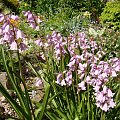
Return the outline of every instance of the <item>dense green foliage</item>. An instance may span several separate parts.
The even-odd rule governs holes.
[[[83,1],[77,0],[58,0],[60,1],[56,0],[35,0],[37,1],[32,0],[28,1],[29,0],[24,0],[21,2],[22,6],[22,10],[27,8],[28,9],[33,11],[37,13],[39,13],[45,15],[49,17],[49,16],[57,14],[59,12],[64,9],[67,9],[67,12],[72,10],[73,12],[76,11],[82,12],[89,11],[91,14],[93,20],[94,18],[94,20],[98,18],[98,17],[101,13],[103,9],[102,9],[105,5],[106,2],[104,2],[100,0],[81,0]],[[71,17],[73,16],[68,16]]]
[[[100,19],[101,17],[102,22],[107,24],[107,26],[108,24],[110,28],[111,27],[116,30],[119,29],[120,29],[120,1],[117,1],[113,2],[107,2],[106,7],[105,7],[103,12],[102,13]]]
[[[70,9],[72,8],[73,10],[86,11],[86,10],[91,12],[91,13],[95,12],[94,13],[96,12],[98,15],[101,11],[103,6],[104,6],[104,2],[103,2],[100,0],[81,0],[83,1],[77,0],[72,1],[74,0],[58,0],[60,1],[56,0],[48,0],[50,1],[46,0],[37,0],[36,8],[37,12],[41,12],[39,13],[43,12],[43,11],[48,13],[49,12],[56,13],[56,12],[59,8],[63,9],[64,8],[70,8]]]

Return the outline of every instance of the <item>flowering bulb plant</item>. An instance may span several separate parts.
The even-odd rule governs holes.
[[[45,58],[47,57],[48,67],[46,68],[51,68],[45,72],[48,73],[46,77],[50,75],[52,79],[50,83],[54,90],[59,89],[58,91],[62,90],[62,92],[63,96],[59,98],[62,102],[59,109],[61,108],[63,114],[63,106],[63,101],[65,102],[66,106],[64,113],[68,115],[65,116],[72,119],[86,119],[84,118],[92,119],[96,119],[90,114],[92,114],[95,108],[99,108],[103,111],[106,112],[115,107],[116,103],[114,102],[113,97],[114,94],[108,86],[109,86],[109,80],[114,77],[116,77],[120,69],[120,60],[117,58],[112,58],[108,60],[104,60],[105,53],[100,46],[97,45],[96,41],[91,41],[87,38],[85,33],[81,32],[78,33],[74,35],[71,34],[69,37],[65,38],[60,35],[61,34],[54,31],[52,35],[47,37],[46,43],[42,43],[42,46],[43,44],[45,50],[48,51],[47,55]],[[59,101],[55,100],[56,104],[58,104],[57,102]],[[81,115],[82,111],[84,114]],[[54,95],[57,92],[55,91]],[[63,100],[65,99],[66,101]]]
[[[23,74],[21,60],[22,52],[30,49],[30,46],[25,42],[27,37],[18,27],[19,19],[18,17],[14,15],[6,16],[2,14],[0,16],[0,21],[2,24],[0,31],[2,45],[7,45],[8,49],[16,51],[19,63],[19,75],[16,74],[16,70],[14,68],[14,63],[11,72],[7,64],[4,50],[2,47],[3,62],[5,66],[8,76],[16,94],[19,102],[18,103],[12,99],[6,89],[0,83],[0,90],[7,99],[14,109],[18,115],[18,118],[22,119],[31,120],[42,120],[44,116],[51,120],[82,120],[86,119],[90,120],[94,120],[98,119],[105,120],[105,114],[117,105],[113,98],[115,93],[112,92],[110,84],[110,80],[115,77],[117,77],[118,73],[120,70],[120,59],[116,57],[114,58],[105,58],[106,53],[102,49],[102,47],[98,45],[96,41],[89,39],[85,32],[79,32],[75,34],[71,34],[67,37],[63,37],[60,33],[53,31],[52,35],[47,35],[45,39],[39,38],[31,43],[35,46],[33,56],[36,60],[34,64],[27,60],[25,61],[28,66],[31,70],[35,74],[36,80],[33,86],[39,88],[43,83],[44,85],[45,93],[42,101],[32,101],[32,97],[34,97],[37,92],[37,90],[32,91],[32,95],[31,97],[26,84],[25,78]],[[38,30],[38,25],[41,21],[34,17],[32,13],[29,11],[23,13],[27,18],[29,25],[36,30]],[[36,50],[39,50],[39,58],[34,54]],[[10,53],[11,62],[13,63],[13,57]],[[21,88],[21,82],[22,84],[24,89]]]
[[[26,35],[19,29],[20,23],[20,18],[16,15],[8,15],[0,14],[0,44],[2,47],[1,52],[2,50],[3,65],[4,63],[6,74],[7,72],[8,79],[12,89],[14,91],[17,98],[17,100],[12,98],[6,88],[0,83],[0,91],[5,97],[8,101],[16,113],[17,114],[17,118],[29,120],[35,119],[35,116],[32,103],[31,100],[32,96],[29,96],[29,91],[27,88],[26,82],[25,81],[25,77],[23,74],[23,69],[21,61],[21,53],[29,48]],[[18,63],[17,69],[14,63],[14,59],[17,59]],[[9,57],[11,66],[10,68],[7,59],[5,58]],[[36,83],[35,87],[36,86],[40,85],[40,83],[37,83],[39,81],[36,81]],[[8,53],[6,57],[6,52]],[[8,49],[3,49],[6,48]],[[34,22],[33,20],[32,22]]]

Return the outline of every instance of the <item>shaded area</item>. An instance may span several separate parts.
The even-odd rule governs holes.
[[[19,3],[17,0],[15,0],[12,2],[8,0],[0,0],[0,4],[2,4],[6,6],[8,8],[13,12],[18,13]],[[0,8],[0,12],[2,12],[3,8]]]

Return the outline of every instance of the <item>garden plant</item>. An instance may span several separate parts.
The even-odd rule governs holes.
[[[5,119],[34,120],[114,120],[120,120],[120,112],[118,111],[120,107],[120,103],[119,99],[120,95],[120,84],[119,73],[120,69],[119,48],[119,43],[120,37],[119,32],[115,33],[111,30],[104,28],[97,30],[93,29],[92,27],[78,31],[77,24],[74,31],[74,27],[68,32],[64,37],[64,31],[58,29],[58,31],[55,31],[56,28],[49,29],[46,35],[44,28],[45,26],[43,16],[36,15],[30,11],[22,11],[20,17],[14,14],[0,14],[0,50],[1,54],[0,56],[1,60],[0,61],[1,71],[4,70],[7,74],[9,85],[10,83],[11,90],[8,90],[0,81],[0,91],[12,107],[16,114],[15,116],[8,116]],[[40,91],[42,85],[44,87],[42,88],[44,93],[40,99],[40,96],[36,97]],[[10,91],[14,92],[15,98],[10,95]],[[85,19],[89,22],[89,15]],[[78,21],[80,16],[74,19]],[[115,37],[112,39],[113,33]],[[62,24],[63,26],[64,20]],[[63,32],[62,34],[59,32]]]

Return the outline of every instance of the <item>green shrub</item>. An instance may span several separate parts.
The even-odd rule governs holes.
[[[102,13],[100,18],[102,23],[106,23],[104,24],[109,25],[109,27],[114,29],[115,30],[120,29],[120,1],[116,1],[114,2],[109,2],[105,5],[107,6],[105,7],[103,12]]]
[[[66,8],[70,8],[70,11],[72,8],[72,11],[78,11],[82,12],[89,11],[91,14],[92,19],[95,20],[97,19],[95,18],[98,18],[103,10],[102,8],[104,7],[106,2],[102,2],[101,0],[89,0],[91,1],[87,0],[34,0],[36,1],[32,0],[22,0],[21,4],[22,3],[27,3],[28,6],[27,7],[30,6],[32,9],[31,10],[37,13],[39,13],[43,15],[46,15],[47,17],[51,17],[51,15],[55,15],[58,11],[59,13],[60,8],[62,10]],[[22,8],[24,6],[24,8],[27,6],[25,6],[22,4]],[[29,9],[30,11],[30,8]]]

